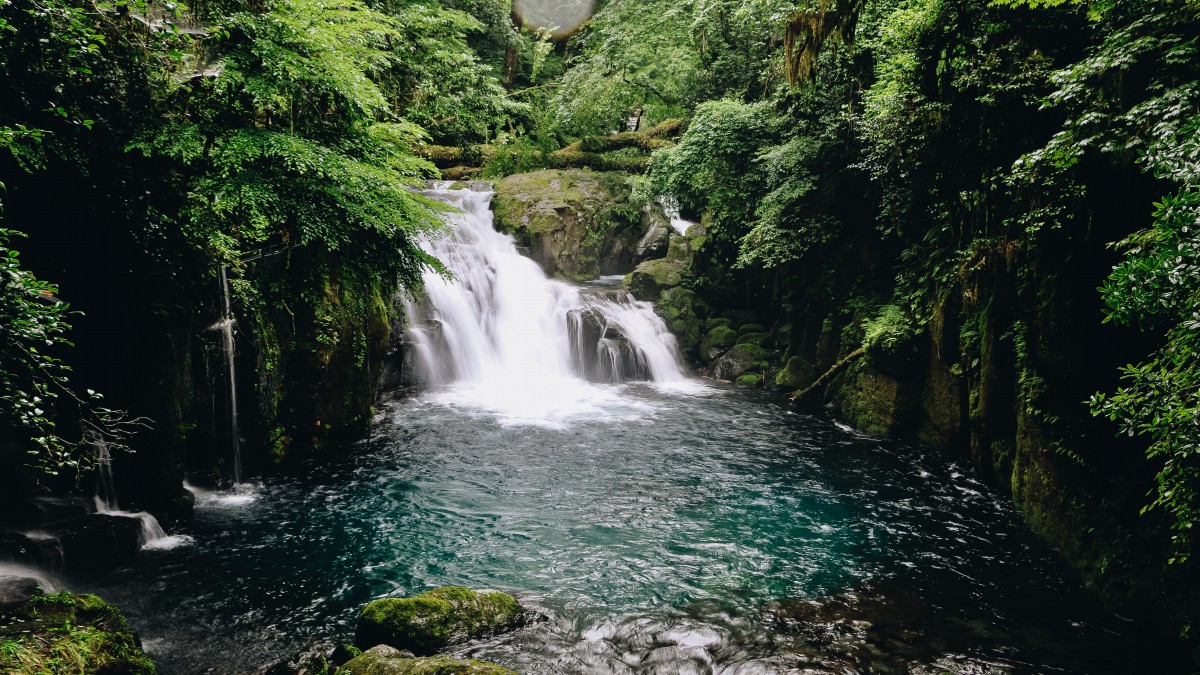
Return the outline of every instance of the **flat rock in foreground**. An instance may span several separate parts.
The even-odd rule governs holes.
[[[367,651],[351,660],[336,671],[337,675],[517,675],[512,671],[492,663],[474,660],[461,660],[443,656],[427,657],[411,657],[400,651],[385,645],[381,645]]]

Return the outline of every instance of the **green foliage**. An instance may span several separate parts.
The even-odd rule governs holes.
[[[37,595],[6,614],[7,622],[0,626],[0,671],[16,673],[61,673],[118,672],[133,675],[155,675],[156,667],[143,653],[134,635],[117,609],[94,595],[64,593]]]
[[[698,106],[686,133],[675,147],[656,151],[653,155],[647,183],[638,188],[645,198],[657,193],[671,195],[678,200],[684,212],[710,214],[712,223],[707,226],[707,238],[699,256],[694,262],[698,283],[713,290],[729,286],[729,273],[738,254],[738,242],[745,236],[753,214],[754,202],[745,196],[761,193],[764,179],[757,152],[770,137],[769,108],[761,104],[747,104],[729,100],[708,101]]]
[[[236,13],[223,20],[213,47],[223,55],[224,72],[173,92],[167,122],[151,128],[129,147],[176,163],[188,197],[178,216],[191,243],[210,257],[233,264],[246,252],[268,245],[309,248],[329,255],[352,249],[356,255],[338,259],[345,272],[363,277],[377,274],[413,287],[419,285],[421,270],[437,264],[417,247],[414,239],[439,227],[430,204],[408,188],[434,171],[431,165],[413,155],[412,147],[425,138],[422,129],[406,121],[376,122],[388,115],[389,99],[371,77],[394,66],[399,46],[407,38],[397,21],[354,2],[327,7],[319,0],[285,0],[265,14]]]
[[[915,334],[913,323],[901,308],[896,305],[890,304],[881,307],[872,318],[864,322],[862,346],[869,352],[891,352],[912,340]]]
[[[69,385],[69,368],[53,353],[57,349],[71,344],[67,341],[69,306],[56,298],[57,289],[21,267],[18,252],[11,247],[11,239],[19,233],[0,228],[0,278],[2,298],[0,302],[0,422],[5,428],[18,429],[32,442],[29,462],[51,476],[67,470],[78,474],[92,457],[82,451],[86,439],[63,439],[58,432],[53,413],[58,405],[83,402]]]
[[[508,98],[493,69],[484,64],[470,44],[485,30],[492,37],[504,27],[491,23],[486,25],[467,12],[444,8],[435,3],[408,2],[391,11],[402,48],[391,51],[388,71],[380,76],[383,88],[398,114],[429,131],[437,142],[449,145],[460,145],[489,140],[515,116],[526,113],[527,107]],[[485,6],[483,17],[493,22],[497,19],[491,8],[499,3],[481,1],[467,4],[472,7]],[[506,32],[500,40],[510,39]]]
[[[665,0],[614,0],[596,14],[585,33],[575,39],[582,47],[582,53],[572,61],[554,100],[563,127],[576,135],[601,134],[625,129],[630,116],[641,116],[644,127],[675,116],[695,104],[701,69],[700,58],[690,34],[693,17],[691,4]]]
[[[1196,140],[1200,122],[1199,116],[1150,155],[1157,173],[1180,188],[1155,205],[1153,224],[1117,244],[1126,255],[1101,288],[1106,305],[1106,320],[1138,326],[1158,334],[1165,329],[1162,346],[1145,362],[1122,368],[1123,386],[1111,395],[1096,394],[1091,401],[1093,411],[1116,422],[1123,433],[1147,437],[1150,443],[1146,453],[1158,465],[1156,494],[1146,509],[1162,508],[1171,515],[1176,553],[1172,561],[1187,562],[1195,548],[1194,528],[1200,521],[1200,331],[1200,162],[1200,140]]]

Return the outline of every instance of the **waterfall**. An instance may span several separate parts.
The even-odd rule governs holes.
[[[222,333],[223,352],[227,368],[229,416],[229,431],[232,461],[232,476],[234,484],[241,483],[240,436],[238,417],[234,328],[236,323],[232,310],[230,289],[226,265],[221,265],[219,273],[222,296],[222,318],[214,327]]]
[[[668,218],[671,226],[674,231],[681,235],[686,235],[690,227],[696,223],[683,219],[680,213],[680,206],[678,201],[675,197],[668,195],[660,196],[657,201]]]
[[[108,442],[100,434],[89,432],[89,441],[97,453],[98,467],[98,477],[94,499],[97,512],[105,514],[138,519],[141,524],[141,546],[160,547],[162,542],[173,539],[168,536],[154,516],[144,511],[137,512],[121,510],[118,504],[113,474],[111,451]]]
[[[587,384],[646,380],[659,384],[683,381],[685,377],[674,338],[648,302],[638,302],[621,288],[602,285],[583,287],[548,278],[535,262],[520,254],[512,237],[494,230],[490,205],[493,192],[433,188],[425,194],[459,209],[445,217],[450,229],[446,236],[424,244],[427,251],[442,261],[453,275],[451,281],[431,272],[425,274],[425,297],[410,302],[408,339],[415,353],[419,381],[426,387],[453,385],[457,392],[469,394],[470,402],[489,408],[538,416],[566,411],[576,402],[597,399],[597,391]]]

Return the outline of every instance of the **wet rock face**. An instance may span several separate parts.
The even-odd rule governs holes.
[[[16,576],[0,576],[0,611],[11,609],[22,604],[38,593],[40,589],[38,580],[32,577]]]
[[[728,380],[734,380],[754,369],[764,369],[769,366],[767,362],[771,355],[768,351],[755,345],[745,344],[737,344],[711,364],[710,371],[711,376],[717,379]]]
[[[135,558],[141,546],[142,525],[138,519],[105,514],[95,513],[44,527],[39,532],[56,541],[61,551],[63,572],[69,576],[84,578],[94,578],[119,565],[127,564]]]
[[[597,310],[589,308],[580,310],[573,310],[569,320],[579,328],[572,337],[572,351],[586,380],[594,382],[617,383],[650,379],[650,373],[645,357],[636,349],[620,327],[610,322]]]
[[[363,649],[382,644],[421,655],[435,654],[450,645],[516,628],[528,622],[528,616],[513,596],[497,591],[475,591],[461,587],[445,587],[432,590],[410,598],[386,598],[368,603],[360,617],[356,634],[356,644]]]
[[[338,675],[517,675],[514,672],[495,664],[476,660],[462,660],[445,656],[427,657],[413,657],[412,654],[383,645],[379,645],[366,651],[342,666],[336,671]]]
[[[627,174],[573,170],[547,170],[509,176],[496,183],[493,207],[496,228],[514,235],[519,244],[528,247],[531,256],[549,275],[574,280],[592,279],[604,274],[625,274],[640,261],[664,253],[669,229],[661,215],[657,219],[632,200]]]
[[[831,672],[988,675],[1033,672],[1099,672],[1094,666],[1078,662],[1079,652],[1061,651],[1064,636],[1080,627],[1065,615],[1055,616],[1053,609],[1032,622],[1011,623],[996,614],[996,607],[946,606],[902,584],[886,583],[856,588],[823,598],[780,600],[767,608],[767,614],[783,637],[781,648],[823,666],[843,665]],[[1141,672],[1138,666],[1127,665],[1123,654],[1103,672]],[[1111,645],[1096,645],[1096,653],[1104,653]],[[1145,655],[1129,655],[1131,661],[1150,658]],[[1154,666],[1143,664],[1146,672],[1159,670]],[[1022,660],[1036,654],[1035,661]],[[1016,661],[1006,655],[1019,656]]]

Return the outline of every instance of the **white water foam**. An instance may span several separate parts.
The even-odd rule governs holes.
[[[229,490],[217,491],[212,491],[200,488],[185,481],[182,486],[194,495],[196,508],[212,508],[225,509],[245,506],[256,501],[260,492],[260,486],[252,483],[241,483]]]
[[[649,303],[637,301],[608,278],[588,289],[548,278],[534,261],[520,254],[511,236],[495,231],[489,206],[493,192],[437,188],[425,194],[455,206],[459,212],[448,215],[449,234],[424,246],[454,274],[451,281],[427,272],[423,299],[409,303],[409,339],[416,352],[420,378],[429,401],[443,405],[485,411],[506,425],[561,426],[573,419],[628,421],[652,415],[655,407],[625,395],[619,383],[642,380],[684,392],[698,389],[685,375],[673,335]]]
[[[167,535],[157,520],[152,514],[142,511],[129,511],[120,509],[114,483],[111,454],[107,441],[99,435],[92,435],[91,442],[98,454],[99,476],[94,500],[97,513],[135,519],[139,520],[141,527],[140,545],[142,549],[161,550],[174,548],[191,542],[192,538],[186,535]]]
[[[14,563],[0,562],[0,577],[32,578],[45,593],[54,593],[65,589],[65,585],[58,579],[49,575],[45,571]]]

